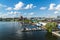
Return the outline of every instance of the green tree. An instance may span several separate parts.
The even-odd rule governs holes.
[[[57,23],[56,22],[52,22],[52,25],[53,29],[57,29]]]
[[[48,32],[52,32],[52,29],[56,29],[57,27],[57,23],[55,22],[48,22],[45,26],[45,27],[47,31]]]

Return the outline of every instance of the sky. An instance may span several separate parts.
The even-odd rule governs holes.
[[[20,17],[20,16],[29,17],[53,17],[60,16],[60,0],[0,0],[0,17],[7,18]]]

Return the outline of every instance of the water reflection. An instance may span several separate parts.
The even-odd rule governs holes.
[[[45,40],[45,36],[46,32],[42,31],[37,31],[33,32],[19,32],[21,33],[16,35],[18,36],[20,40]]]
[[[52,35],[52,33],[48,33],[47,31],[46,36],[46,40],[57,40],[57,37]]]
[[[60,40],[56,38],[58,37],[52,36],[53,35],[45,32],[47,31],[41,31],[29,32],[22,32],[20,31],[21,27],[19,22],[0,22],[0,40]],[[34,27],[30,25],[28,25],[31,27]]]

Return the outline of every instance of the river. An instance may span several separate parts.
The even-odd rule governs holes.
[[[52,35],[53,34],[49,34],[44,31],[40,31],[30,32],[22,32],[17,30],[20,30],[22,26],[21,27],[20,22],[0,22],[0,40],[60,40],[60,38]]]

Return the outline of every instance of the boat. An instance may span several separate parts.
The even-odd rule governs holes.
[[[36,27],[33,28],[29,28],[28,25],[28,24],[25,23],[21,25],[23,25],[23,28],[21,28],[21,31],[24,32],[36,31],[41,31],[41,28],[39,27],[34,28]]]
[[[33,29],[27,28],[25,28],[20,31],[25,32],[37,31],[41,31],[41,28],[31,28]]]

